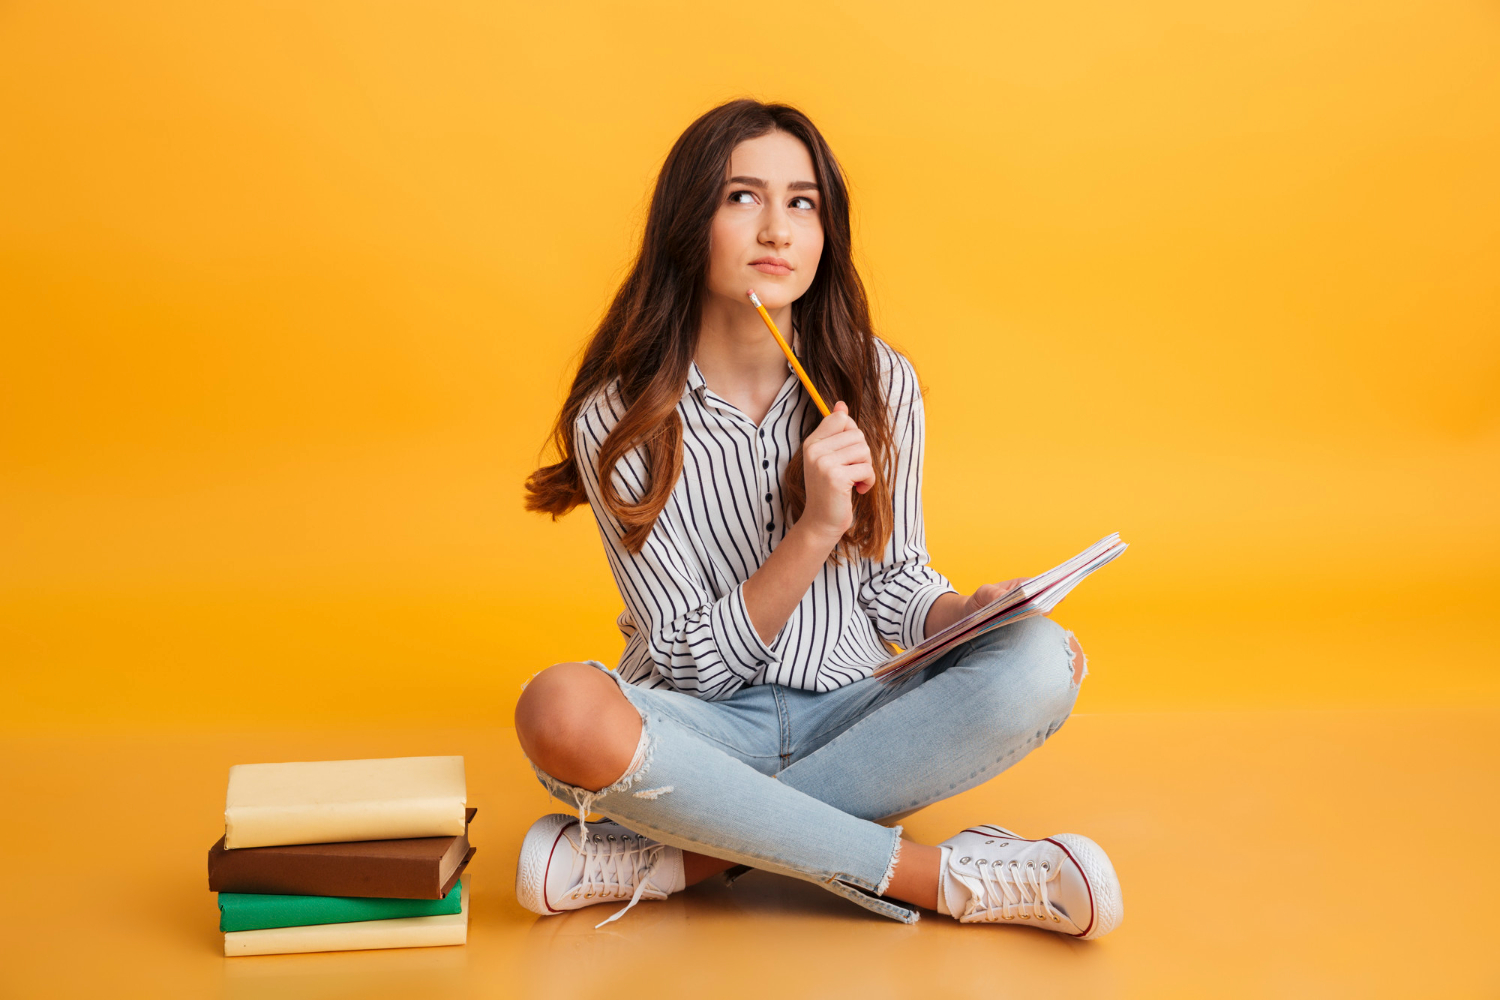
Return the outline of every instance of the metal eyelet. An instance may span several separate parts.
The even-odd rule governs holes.
[[[992,839],[985,841],[985,844],[992,844],[996,842]]]
[[[987,859],[979,859],[976,861],[976,865],[984,865],[988,864]]]
[[[593,898],[594,894],[592,891],[585,894],[584,898],[589,899]]]
[[[960,859],[960,864],[967,864],[971,862],[971,857],[966,856]]]
[[[616,840],[616,836],[611,834],[607,836],[607,839],[612,842]]]
[[[1028,868],[1032,868],[1034,867],[1033,862],[1028,860],[1026,863],[1026,867]]]
[[[1041,865],[1042,870],[1050,870],[1048,862],[1044,861]]]
[[[1061,922],[1061,918],[1056,916],[1053,916],[1052,918],[1054,922],[1058,922],[1059,923]]]

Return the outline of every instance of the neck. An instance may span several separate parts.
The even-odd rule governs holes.
[[[710,295],[704,305],[694,358],[709,388],[759,423],[788,375],[787,360],[748,299],[731,301],[722,296]],[[792,311],[789,304],[769,311],[784,337],[791,338]]]

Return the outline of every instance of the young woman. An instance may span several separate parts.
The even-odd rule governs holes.
[[[517,874],[517,896],[533,912],[551,914],[612,900],[659,899],[732,866],[745,865],[812,881],[884,916],[914,923],[912,904],[969,923],[1006,922],[1094,939],[1122,920],[1121,890],[1108,857],[1093,841],[1073,833],[1031,840],[994,825],[976,825],[933,847],[905,839],[893,820],[990,779],[1036,748],[1068,719],[1086,668],[1077,640],[1044,617],[989,632],[891,686],[869,676],[895,646],[910,647],[1007,590],[1012,580],[961,595],[927,563],[921,505],[924,417],[918,382],[909,362],[874,336],[863,286],[852,261],[849,197],[840,167],[812,121],[791,107],[741,99],[708,112],[683,132],[660,171],[638,259],[587,348],[554,432],[561,460],[532,474],[527,507],[557,516],[584,502],[591,506],[626,608],[618,620],[628,644],[613,674],[600,663],[562,663],[541,672],[524,691],[515,713],[519,741],[548,791],[577,805],[578,816],[544,816],[525,836]],[[839,403],[822,419],[745,296],[752,287],[785,331],[819,392]]]

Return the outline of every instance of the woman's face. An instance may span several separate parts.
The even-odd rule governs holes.
[[[815,276],[823,245],[820,202],[811,155],[801,141],[786,133],[778,131],[741,143],[733,150],[718,209],[711,224],[708,286],[711,293],[744,302],[751,287],[768,309],[789,305],[807,291]]]

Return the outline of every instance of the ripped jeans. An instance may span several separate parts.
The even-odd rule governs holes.
[[[881,915],[912,924],[917,912],[882,898],[899,856],[901,827],[878,825],[985,782],[1024,757],[1063,725],[1072,710],[1086,667],[1081,653],[1075,658],[1071,634],[1045,617],[1033,617],[984,634],[892,686],[868,678],[826,693],[766,685],[744,687],[723,701],[709,702],[665,689],[645,689],[620,681],[621,691],[642,715],[643,729],[634,759],[619,781],[594,793],[536,772],[549,792],[585,812],[598,811],[635,832],[682,849],[817,883]]]

